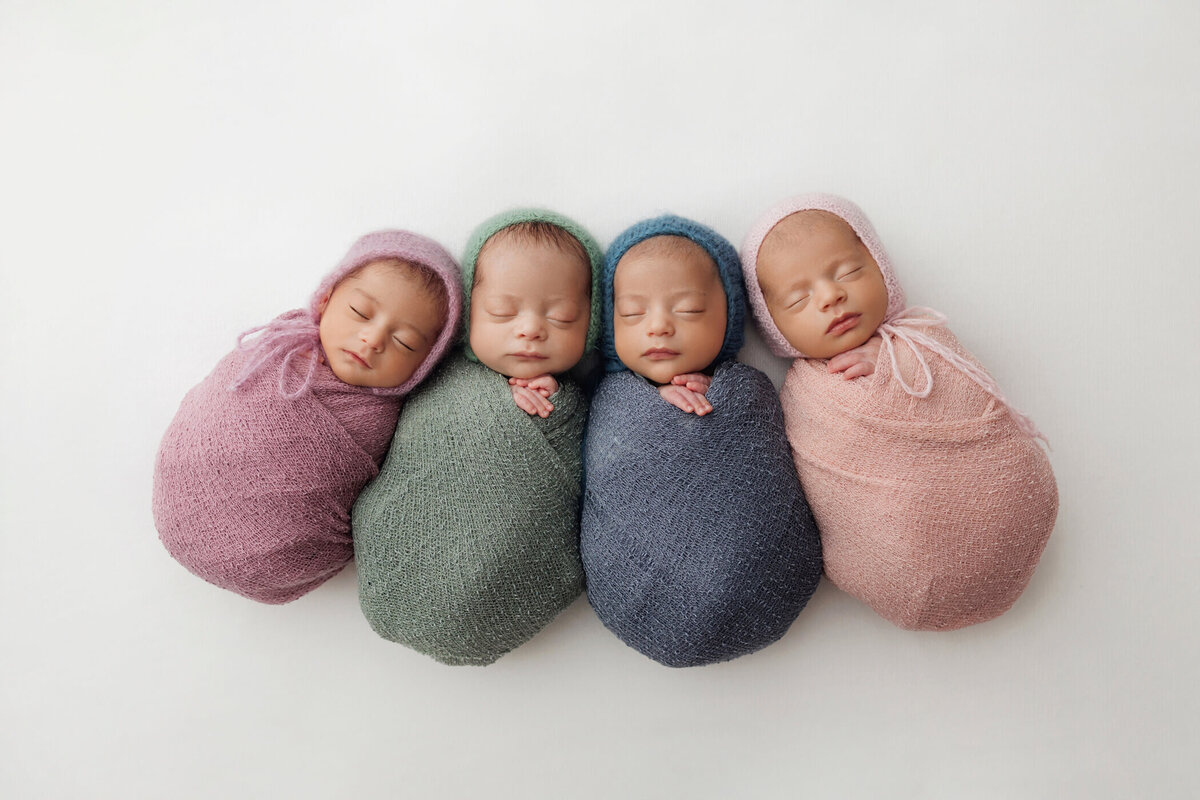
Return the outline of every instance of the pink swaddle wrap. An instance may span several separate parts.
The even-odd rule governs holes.
[[[422,380],[446,350],[456,331],[462,292],[458,269],[450,254],[431,240],[404,231],[381,231],[362,237],[315,292],[309,309],[288,311],[261,328],[260,337],[235,349],[185,397],[159,448],[154,479],[153,512],[162,543],[183,566],[211,583],[264,603],[286,603],[312,590],[341,570],[353,557],[349,511],[362,488],[376,474],[393,435],[403,395]],[[366,388],[345,383],[315,357],[321,352],[319,327],[321,301],[343,277],[371,261],[393,257],[431,269],[446,287],[449,309],[446,322],[429,354],[406,383],[394,388]]]
[[[821,534],[826,573],[833,582],[903,629],[948,630],[992,619],[1010,608],[1029,582],[1054,525],[1058,507],[1057,486],[1047,457],[1034,438],[1040,436],[1029,420],[1012,410],[990,376],[944,326],[944,317],[926,309],[907,308],[888,256],[865,215],[849,201],[828,195],[806,195],[785,201],[762,218],[748,236],[742,253],[748,296],[766,342],[777,355],[797,358],[788,372],[781,395],[787,430],[801,481]],[[758,249],[772,227],[785,217],[808,208],[832,212],[850,224],[878,263],[890,295],[887,315],[878,332],[885,340],[873,375],[848,381],[826,371],[826,360],[806,358],[785,340],[767,311],[756,271]]]

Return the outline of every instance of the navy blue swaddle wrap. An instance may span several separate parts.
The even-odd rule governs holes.
[[[580,549],[589,601],[603,623],[622,641],[659,663],[678,668],[728,660],[759,650],[782,637],[807,603],[821,578],[822,560],[818,531],[801,488],[787,439],[777,391],[764,373],[733,360],[742,343],[743,300],[739,259],[732,246],[715,232],[690,220],[669,216],[638,223],[616,239],[606,255],[603,283],[605,309],[603,349],[608,371],[593,397],[585,440]],[[714,410],[702,417],[682,411],[664,400],[653,383],[625,369],[617,357],[613,337],[613,280],[617,263],[631,246],[657,235],[685,236],[703,247],[716,263],[729,307],[727,332],[707,396]]]
[[[801,489],[784,432],[782,412],[774,386],[762,372],[731,360],[718,368],[707,395],[715,410],[704,418],[685,413],[663,401],[654,386],[630,371],[606,375],[594,398],[585,441],[585,485],[581,529],[581,550],[589,601],[604,624],[625,643],[664,665],[683,667],[728,660],[761,649],[784,635],[817,586],[823,566],[817,529]]]

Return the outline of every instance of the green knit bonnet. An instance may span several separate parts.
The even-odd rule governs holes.
[[[578,240],[586,252],[591,272],[590,314],[585,345],[585,355],[594,348],[601,328],[601,296],[599,283],[603,264],[603,253],[596,241],[587,230],[570,218],[545,209],[520,208],[504,212],[490,218],[477,227],[468,240],[461,268],[464,292],[462,316],[464,353],[469,360],[478,361],[469,343],[469,328],[471,296],[478,255],[488,239],[505,228],[525,222],[545,222],[561,228]]]

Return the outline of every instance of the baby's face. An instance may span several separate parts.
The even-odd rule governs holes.
[[[336,377],[348,384],[367,387],[394,388],[407,381],[429,353],[446,320],[441,305],[428,288],[423,277],[410,267],[377,261],[370,263],[338,283],[321,305],[320,341],[329,365]]]
[[[773,228],[760,247],[757,265],[758,279],[768,311],[782,334],[792,346],[810,358],[828,358],[864,344],[884,320],[888,304],[887,290],[877,263],[846,222],[829,213],[806,211],[789,216]]]
[[[727,321],[727,302],[724,290],[712,260],[698,247],[673,252],[653,249],[640,252],[636,245],[618,263],[614,276],[614,342],[619,359],[632,371],[658,384],[667,384],[675,376],[704,370],[715,360],[723,345]]]
[[[590,268],[575,255],[564,252],[552,243],[530,242],[501,233],[486,243],[478,258],[470,308],[469,343],[480,362],[507,377],[527,378],[564,372],[578,363],[584,353],[590,313]]]

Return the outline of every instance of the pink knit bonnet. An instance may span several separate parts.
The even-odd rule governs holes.
[[[319,328],[322,302],[345,277],[371,262],[384,259],[397,259],[429,269],[439,278],[447,294],[447,315],[439,335],[429,353],[409,379],[398,387],[362,387],[362,391],[378,395],[402,397],[420,383],[445,353],[456,334],[462,301],[461,279],[458,265],[445,249],[429,238],[401,230],[382,230],[364,235],[355,242],[340,263],[323,279],[311,298],[307,310],[295,309],[264,325],[250,329],[239,336],[238,347],[251,353],[248,361],[231,388],[236,389],[269,363],[280,362],[279,386],[282,396],[296,398],[309,389],[316,366],[316,359],[310,359],[301,384],[293,391],[287,390],[288,364],[300,355],[320,352]],[[261,333],[248,343],[244,341],[248,335]]]
[[[832,194],[808,193],[789,198],[771,208],[756,221],[744,239],[742,251],[742,265],[748,299],[763,338],[775,355],[788,358],[807,357],[788,342],[774,322],[767,308],[757,276],[757,259],[762,243],[773,228],[786,217],[802,211],[819,210],[834,214],[850,225],[877,263],[884,279],[889,301],[884,322],[890,321],[904,310],[905,297],[889,257],[870,221],[857,205],[846,199]]]

